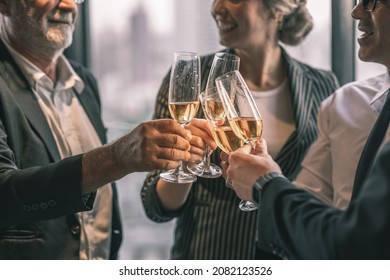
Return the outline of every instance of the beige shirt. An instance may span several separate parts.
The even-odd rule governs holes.
[[[84,88],[84,83],[74,71],[69,63],[64,56],[59,57],[57,72],[58,78],[54,84],[48,76],[5,42],[4,42],[29,83],[30,87],[37,97],[38,102],[51,130],[62,159],[67,157],[85,152],[97,147],[102,146],[100,140],[83,107],[82,107],[76,94],[81,94]],[[93,210],[79,213],[77,213],[81,226],[80,247],[80,259],[108,259],[110,251],[112,205],[112,187],[108,184],[98,190],[95,199]]]
[[[251,91],[256,104],[263,119],[263,132],[262,136],[267,142],[268,152],[274,159],[279,153],[289,137],[296,129],[293,110],[291,93],[289,87],[288,80],[286,79],[281,85],[274,89],[267,91]]]

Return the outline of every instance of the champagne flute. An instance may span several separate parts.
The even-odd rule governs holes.
[[[239,66],[240,58],[233,54],[224,52],[220,52],[215,54],[206,85],[205,96],[211,88],[211,95],[216,97],[216,88],[215,79],[223,74],[234,70],[238,70]],[[200,177],[207,178],[216,178],[222,175],[222,169],[218,166],[210,162],[210,156],[213,151],[207,146],[202,161],[193,161],[188,163],[187,168],[190,172]],[[220,103],[222,111],[223,109],[222,103]]]
[[[225,111],[221,100],[216,87],[213,87],[208,90],[201,93],[200,95],[200,99],[206,119],[207,119],[212,131],[212,135],[219,148],[225,152],[229,153],[237,149],[243,145],[244,141],[235,134],[232,129],[227,119]]]
[[[186,52],[175,52],[173,63],[171,70],[168,103],[170,113],[173,119],[180,123],[182,127],[190,123],[197,113],[199,106],[200,80],[200,56],[198,53]],[[161,173],[160,176],[164,181],[175,183],[190,183],[196,181],[196,176],[183,170],[183,163],[181,162],[180,166],[173,170],[171,170]]]
[[[232,71],[221,76],[216,79],[216,82],[219,94],[227,115],[228,120],[235,134],[246,143],[251,144],[253,149],[255,149],[256,143],[261,137],[263,128],[262,118],[258,110],[251,93],[240,73],[237,71]],[[250,211],[258,209],[257,204],[253,202],[242,200],[239,205],[240,209],[244,211]]]

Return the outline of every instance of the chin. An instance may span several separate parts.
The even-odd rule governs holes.
[[[49,41],[51,45],[56,46],[56,48],[66,48],[70,46],[72,42],[72,32],[62,32],[59,30],[53,30],[50,32],[48,32],[47,36],[47,40]]]
[[[368,54],[363,52],[359,52],[358,55],[359,59],[364,62],[373,62],[374,60],[371,55]]]
[[[234,48],[234,44],[233,40],[231,40],[225,39],[220,37],[219,42],[222,46],[229,48]]]

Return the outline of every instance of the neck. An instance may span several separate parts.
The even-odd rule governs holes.
[[[282,57],[281,49],[278,45],[272,47],[258,48],[255,50],[249,50],[235,49],[235,53],[240,57],[240,71],[250,89],[256,91],[266,91],[277,87],[284,81],[287,75]]]
[[[31,46],[13,39],[4,35],[4,32],[2,38],[14,49],[22,55],[43,72],[54,82],[56,82],[57,77],[56,73],[57,65],[58,58],[62,55],[64,49],[58,50],[52,50],[48,48],[40,48],[36,46]]]

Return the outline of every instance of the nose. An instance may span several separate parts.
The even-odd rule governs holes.
[[[62,10],[74,12],[77,10],[77,4],[78,4],[81,2],[79,1],[83,2],[84,0],[58,0],[57,8]]]
[[[364,17],[370,14],[371,13],[364,10],[366,9],[364,9],[361,1],[359,1],[352,10],[351,13],[351,17],[356,20]]]
[[[221,14],[225,8],[225,0],[214,0],[214,1],[211,8],[211,14],[214,16],[218,15],[216,14]]]

